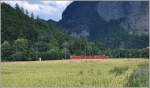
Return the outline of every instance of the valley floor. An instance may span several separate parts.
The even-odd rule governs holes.
[[[1,85],[4,87],[52,87],[50,88],[57,87],[55,88],[61,87],[65,87],[63,88],[70,87],[86,87],[84,88],[91,87],[116,87],[133,86],[137,86],[148,87],[148,59],[138,59],[134,58],[136,59],[117,59],[97,60],[63,60],[43,61],[37,61],[17,62],[2,62],[1,65]]]

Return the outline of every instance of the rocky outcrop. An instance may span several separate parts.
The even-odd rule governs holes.
[[[103,1],[87,2],[78,1],[74,2],[70,5],[67,8],[63,13],[61,22],[59,23],[64,27],[66,31],[70,32],[74,32],[78,31],[87,30],[89,33],[91,29],[92,30],[102,30],[103,28],[100,24],[101,22],[106,23],[106,24],[112,20],[120,21],[119,22],[119,23],[122,27],[130,32],[139,32],[144,33],[148,32],[148,11],[148,2],[144,1]],[[97,27],[99,28],[93,29],[91,27],[92,25],[100,25]]]
[[[109,44],[113,44],[110,42],[114,42],[118,47],[122,46],[126,46],[126,44],[129,39],[130,43],[132,40],[128,37],[135,34],[136,36],[137,34],[141,36],[142,35],[148,34],[149,26],[148,28],[149,22],[148,23],[149,12],[149,8],[148,1],[85,1],[75,1],[69,5],[63,13],[62,18],[59,22],[59,23],[64,29],[64,30],[72,36],[80,38],[82,37],[87,38],[90,40],[98,40],[105,41]]]

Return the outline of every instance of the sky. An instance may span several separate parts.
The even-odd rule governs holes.
[[[33,12],[36,17],[38,14],[39,18],[47,20],[51,19],[57,21],[58,21],[62,18],[62,14],[65,9],[72,1],[58,1],[54,0],[56,1],[48,0],[44,1],[46,0],[21,0],[23,1],[16,0],[16,1],[14,0],[10,1],[12,0],[7,1],[5,0],[1,1],[9,4],[13,7],[15,7],[15,5],[17,2],[19,6],[25,8],[23,9],[27,9],[30,14]]]

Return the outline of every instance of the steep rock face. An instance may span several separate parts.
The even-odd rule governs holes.
[[[90,40],[99,40],[103,41],[106,45],[113,47],[133,47],[134,43],[130,43],[132,42],[131,37],[133,38],[132,34],[138,34],[139,36],[143,35],[148,34],[148,2],[144,1],[91,1],[82,2],[84,1],[75,1],[67,7],[62,16],[62,20],[60,20],[59,24],[64,28],[67,33],[75,37],[79,37],[78,38],[82,37],[87,38]],[[147,40],[145,45],[144,46],[142,45],[141,47],[146,47],[148,43]],[[140,43],[136,41],[135,41],[133,42]]]
[[[97,11],[96,12],[97,3],[99,2],[75,2],[73,3],[67,7],[67,8],[63,13],[62,18],[63,18],[60,22],[60,24],[64,27],[66,31],[70,33],[71,35],[74,34],[72,35],[76,34],[77,36],[75,37],[86,37],[90,36],[90,35],[92,31],[93,27],[98,27],[98,25],[103,25],[105,22],[99,15]],[[82,32],[83,31],[85,32]]]
[[[121,21],[121,25],[126,29],[129,31],[133,31],[148,32],[148,14],[149,10],[148,7],[148,2],[139,2],[131,1],[129,2],[125,1],[127,2],[123,2],[119,1],[121,2],[99,2],[97,6],[97,10],[100,16],[104,18],[107,21],[113,20],[124,19],[124,21]]]
[[[88,25],[89,21],[91,22],[91,19],[92,21],[94,20],[93,24],[94,24],[98,23],[102,21],[102,19],[107,22],[109,22],[112,20],[120,21],[120,24],[122,27],[130,32],[138,32],[138,31],[146,33],[147,32],[148,32],[148,12],[148,2],[144,1],[139,2],[135,1],[110,1],[108,2],[102,1],[98,2],[74,2],[69,6],[68,7],[64,12],[62,16],[62,20],[60,22],[62,25],[67,31],[78,31],[82,29],[85,29],[89,31],[89,26],[91,25]],[[83,26],[74,29],[74,25],[75,26],[78,24],[82,25]],[[91,24],[93,23],[89,23]],[[88,26],[86,26],[87,24]],[[95,30],[97,30],[96,28]]]

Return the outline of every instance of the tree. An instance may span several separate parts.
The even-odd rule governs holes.
[[[65,56],[64,54],[65,57],[64,57],[66,60],[69,54],[69,44],[66,40],[62,45],[62,46],[64,50],[64,52]]]
[[[44,52],[48,50],[48,44],[46,42],[42,41],[39,41],[35,43],[35,45],[38,49],[39,52]]]
[[[28,44],[28,40],[23,38],[20,38],[16,40],[15,41],[16,52],[20,51],[23,52],[21,51],[26,51],[27,50],[29,45]]]
[[[20,9],[23,14],[25,13],[24,8],[22,6]]]
[[[38,15],[37,16],[37,20],[39,20],[40,19]]]
[[[94,46],[96,45],[92,42],[88,42],[87,45],[86,49],[87,47],[87,55],[94,55],[94,49],[95,51]]]
[[[28,49],[29,45],[29,43],[27,39],[23,38],[18,38],[17,41],[16,39],[14,43],[16,52],[12,55],[13,60],[17,61],[15,60],[19,61],[30,60],[30,55],[28,51],[29,51],[29,47]]]
[[[31,18],[34,19],[34,15],[32,11],[31,16]]]
[[[28,10],[25,10],[25,14],[28,15],[29,14]]]
[[[15,5],[15,9],[20,11],[20,8],[17,2]]]
[[[13,53],[13,48],[8,41],[4,41],[1,46],[2,57],[2,61],[12,60],[11,59],[11,57],[10,57]]]
[[[36,59],[41,57],[43,60],[43,56],[48,50],[48,43],[43,41],[39,41],[35,43],[34,47],[35,57]]]

